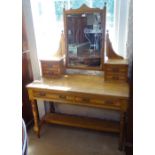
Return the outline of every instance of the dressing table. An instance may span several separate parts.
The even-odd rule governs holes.
[[[65,67],[67,69],[77,69],[98,71],[104,73],[102,74],[96,75],[68,73],[65,70],[62,75],[58,77],[43,77],[39,80],[36,80],[29,84],[27,86],[29,97],[31,102],[34,119],[34,130],[40,138],[40,133],[42,125],[45,123],[61,124],[62,125],[78,127],[102,131],[118,133],[120,135],[119,142],[119,146],[122,150],[124,139],[124,131],[126,112],[128,107],[129,97],[129,86],[126,79],[120,81],[113,77],[110,81],[104,76],[110,73],[107,73],[109,64],[104,60],[104,56],[105,48],[111,65],[113,61],[117,61],[116,70],[119,65],[118,70],[120,69],[119,60],[120,62],[124,59],[117,55],[114,51],[107,35],[107,40],[105,40],[105,28],[106,6],[102,9],[98,9],[90,8],[84,5],[78,9],[64,10],[64,20],[65,26],[64,30],[65,38],[65,56],[66,54]],[[37,104],[36,100],[51,101],[55,103],[59,103],[83,106],[94,108],[105,109],[117,111],[120,113],[120,121],[116,122],[114,121],[88,117],[70,115],[54,112],[46,113],[44,117],[39,121],[38,115],[38,111]],[[74,22],[78,22],[82,25],[79,19],[83,18],[84,23],[82,28],[84,33],[84,27],[90,28],[91,26],[90,19],[97,18],[100,20],[96,21],[96,27],[100,29],[100,33],[102,30],[102,36],[98,43],[92,41],[90,44],[90,41],[93,37],[91,35],[90,40],[83,34],[83,37],[80,33],[76,37],[76,33],[73,26],[72,30],[69,25],[68,27],[67,21],[72,22],[71,17],[75,17]],[[74,44],[84,45],[84,47],[80,48],[79,52],[75,51],[70,47]],[[122,74],[126,77],[127,71],[127,63],[125,63],[125,67],[126,71]],[[105,41],[107,46],[105,47]],[[98,53],[97,55],[94,53]],[[78,48],[79,46],[75,47]]]

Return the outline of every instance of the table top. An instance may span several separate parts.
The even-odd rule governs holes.
[[[39,89],[54,90],[58,91],[75,92],[100,95],[114,96],[117,97],[128,98],[129,96],[129,87],[128,83],[123,83],[109,82],[105,82],[104,80],[104,76],[102,75],[97,75],[99,76],[93,75],[89,75],[71,74],[66,74],[59,78],[53,78],[51,79],[43,78],[40,80],[36,80],[31,83],[27,85],[27,88]]]

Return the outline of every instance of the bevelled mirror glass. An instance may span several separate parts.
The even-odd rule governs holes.
[[[104,49],[105,29],[105,13],[106,8],[102,9],[94,8],[90,8],[85,5],[84,5],[77,9],[64,10],[64,17],[65,35],[66,55],[66,67],[69,68],[85,69],[96,70],[102,70],[103,65],[104,61]]]

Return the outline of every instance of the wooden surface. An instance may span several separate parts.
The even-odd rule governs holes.
[[[34,128],[39,138],[40,134],[40,130],[43,123],[46,122],[66,125],[85,128],[113,132],[120,132],[120,136],[119,145],[121,150],[123,147],[124,134],[125,114],[127,110],[128,105],[129,91],[129,87],[127,83],[123,83],[105,82],[103,76],[88,75],[72,74],[67,74],[59,78],[55,79],[51,79],[43,78],[27,85],[29,96],[29,98],[32,102],[33,114],[35,123]],[[40,123],[37,116],[37,106],[34,102],[38,99],[48,101],[52,101],[60,103],[80,105],[81,106],[87,106],[92,107],[119,111],[121,115],[120,122],[114,123],[108,121],[88,118],[84,118],[77,116],[71,116],[56,114],[56,113],[44,116]]]
[[[112,132],[119,133],[120,128],[119,123],[119,122],[112,121],[108,121],[100,119],[84,117],[78,117],[71,115],[67,115],[52,113],[48,114],[44,117],[45,122],[51,123],[63,125],[78,127],[85,128],[94,129],[100,131],[108,131]]]
[[[69,75],[63,75],[62,77],[55,79],[50,79],[42,78],[41,80],[37,80],[27,86],[27,88],[39,89],[43,89],[56,91],[71,92],[83,93],[88,94],[109,96],[123,98],[127,99],[129,96],[129,88],[127,83],[117,83],[105,82],[103,76],[85,75],[77,75],[75,74],[71,75],[67,74]]]

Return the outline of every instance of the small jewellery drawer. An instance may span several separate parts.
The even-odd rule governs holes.
[[[106,63],[105,61],[104,68],[104,76],[105,81],[110,81],[123,82],[127,82],[128,80],[128,61],[124,59],[123,60],[119,60],[109,59]]]
[[[63,59],[59,59],[57,60],[51,60],[45,61],[47,60],[42,60],[40,61],[41,63],[42,76],[45,77],[49,78],[56,77],[61,77],[59,76],[63,75],[64,71],[64,61]]]
[[[105,67],[105,71],[104,73],[105,77],[105,81],[116,81],[123,82],[127,82],[128,78],[128,68],[127,66],[119,65],[106,65]]]

